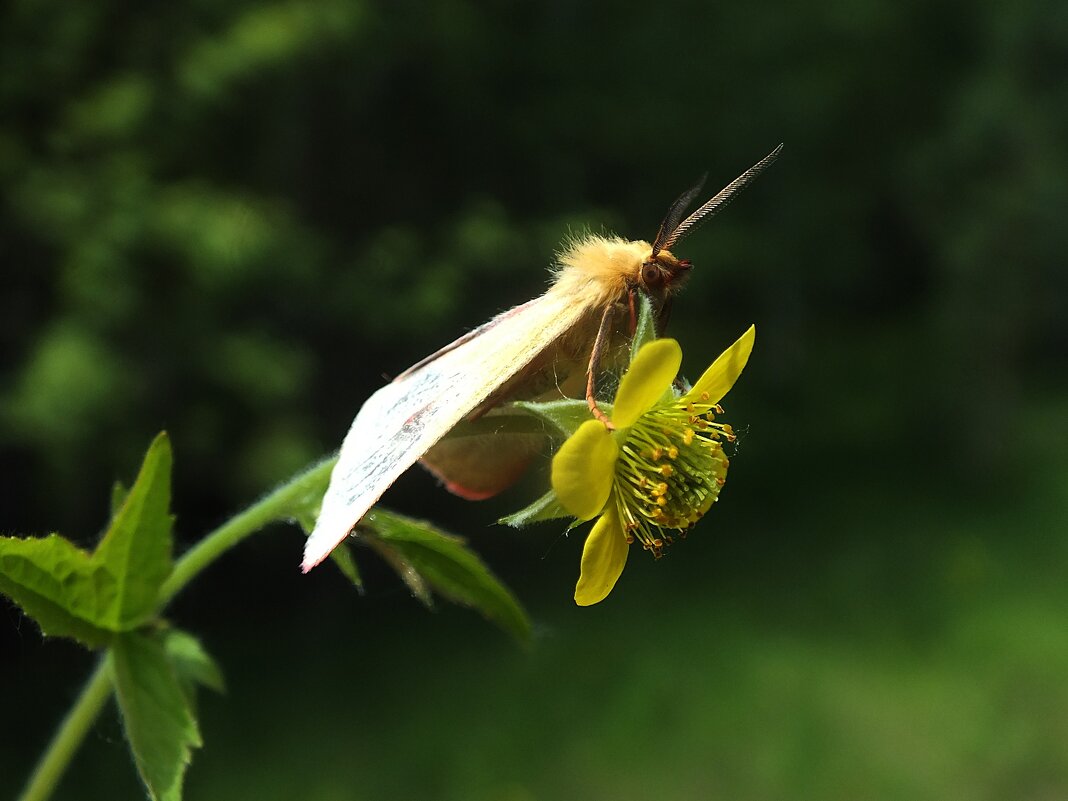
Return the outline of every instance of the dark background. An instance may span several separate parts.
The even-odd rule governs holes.
[[[1053,799],[1068,796],[1068,684],[1066,275],[1068,188],[1068,5],[982,2],[681,3],[327,2],[12,3],[0,13],[0,266],[0,434],[4,533],[62,532],[90,546],[106,519],[111,480],[132,477],[153,434],[165,428],[173,437],[180,550],[277,482],[336,447],[360,403],[389,375],[497,312],[543,291],[552,254],[568,231],[587,227],[650,239],[668,203],[706,169],[715,190],[783,141],[781,160],[724,213],[677,249],[697,265],[671,319],[693,377],[752,321],[759,331],[754,358],[725,406],[742,437],[720,505],[659,564],[636,552],[612,597],[590,610],[571,603],[581,543],[552,524],[521,533],[490,525],[543,489],[538,476],[498,500],[472,506],[450,497],[416,469],[387,494],[388,505],[462,533],[529,607],[537,632],[529,653],[464,609],[423,610],[384,567],[364,557],[368,593],[360,598],[331,567],[301,577],[299,531],[279,525],[224,557],[176,601],[172,619],[199,634],[224,666],[230,693],[200,698],[204,740],[187,778],[188,798],[351,799]],[[64,641],[43,640],[33,623],[0,604],[0,795],[16,792],[93,662]],[[108,709],[56,798],[141,797],[113,710]]]

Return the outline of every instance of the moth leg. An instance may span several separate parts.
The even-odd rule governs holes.
[[[596,373],[601,357],[603,348],[611,335],[611,327],[614,304],[610,304],[605,308],[593,346],[587,373],[587,380],[586,399],[591,412],[595,418],[604,424],[607,430],[613,430],[614,426],[609,419],[598,407],[595,396],[596,384]]]
[[[637,289],[631,288],[628,293],[629,323],[629,334],[633,337],[636,331],[637,325],[637,320],[636,299]]]

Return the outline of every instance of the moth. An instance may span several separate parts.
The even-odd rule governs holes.
[[[649,297],[662,327],[670,308],[671,299],[693,266],[689,260],[677,258],[671,249],[698,225],[718,212],[778,158],[782,144],[687,216],[686,211],[701,190],[704,181],[681,195],[670,207],[652,242],[588,235],[572,240],[558,256],[549,289],[541,296],[502,313],[410,367],[371,396],[359,410],[343,442],[314,529],[306,543],[302,568],[306,572],[323,560],[341,542],[393,482],[420,458],[456,494],[473,499],[489,497],[515,481],[532,454],[483,447],[467,453],[462,442],[439,442],[460,423],[507,401],[536,399],[548,394],[580,397],[583,391],[592,415],[611,427],[596,403],[596,379],[604,358],[633,333],[639,292]]]

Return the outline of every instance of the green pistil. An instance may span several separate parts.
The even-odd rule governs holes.
[[[616,464],[615,497],[621,520],[629,541],[637,540],[658,559],[664,547],[673,541],[672,531],[684,534],[716,501],[726,476],[728,461],[722,449],[721,439],[732,441],[734,436],[729,426],[715,421],[715,415],[723,412],[719,406],[706,403],[680,400],[673,404],[654,408],[641,417],[628,432]]]

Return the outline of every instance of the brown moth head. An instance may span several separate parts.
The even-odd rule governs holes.
[[[679,288],[692,266],[690,260],[677,258],[669,251],[663,249],[656,253],[651,252],[649,257],[642,263],[638,279],[639,287],[649,295],[656,297],[675,291]]]

